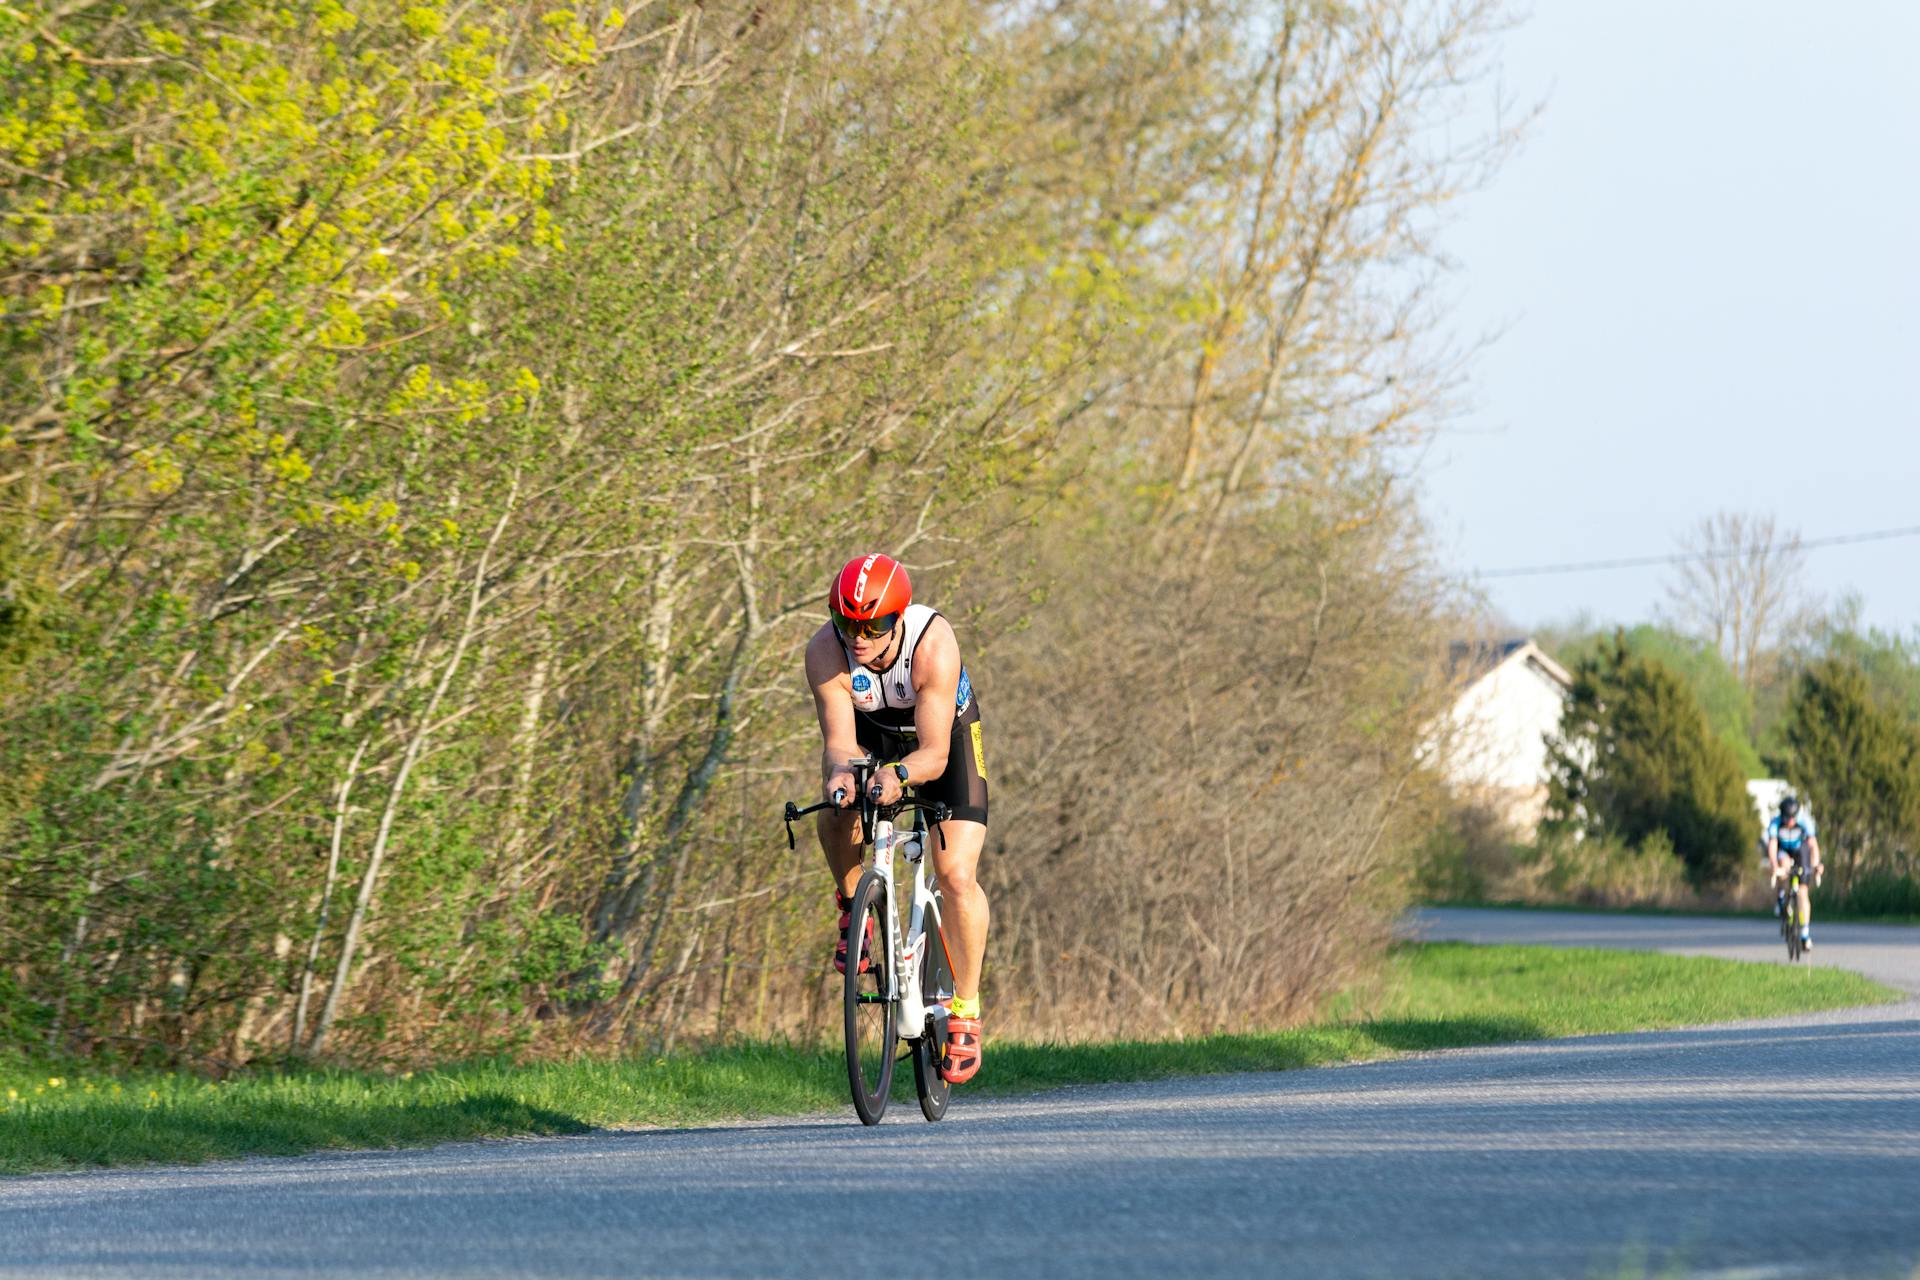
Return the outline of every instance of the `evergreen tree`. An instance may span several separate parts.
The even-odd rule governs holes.
[[[1698,700],[1680,677],[1655,659],[1633,652],[1624,634],[1617,634],[1574,667],[1575,683],[1557,739],[1550,740],[1549,821],[1562,829],[1579,828],[1596,837],[1611,837],[1635,845],[1657,832],[1664,832],[1697,885],[1722,883],[1732,878],[1755,825],[1736,756],[1712,732]]]
[[[1828,657],[1802,673],[1794,687],[1784,731],[1789,751],[1786,771],[1805,789],[1811,808],[1817,814],[1824,855],[1835,864],[1845,889],[1861,870],[1883,869],[1910,876],[1915,848],[1920,845],[1920,732],[1897,711],[1874,700],[1866,672],[1846,659]]]
[[[1762,777],[1766,767],[1754,744],[1753,697],[1713,645],[1662,626],[1642,623],[1618,634],[1630,652],[1659,662],[1682,680],[1697,698],[1715,736],[1730,749],[1747,777]],[[1556,657],[1571,670],[1583,659],[1603,651],[1613,638],[1606,631],[1595,629],[1561,640],[1552,648]]]

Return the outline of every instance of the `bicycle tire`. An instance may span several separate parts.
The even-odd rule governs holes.
[[[939,1021],[930,1017],[921,1035],[913,1041],[913,1062],[916,1090],[923,1116],[931,1123],[943,1118],[950,1100],[952,1085],[940,1074],[939,1067],[945,1052],[944,1038],[938,1034]],[[918,950],[921,957],[921,989],[929,1001],[950,999],[952,995],[952,979],[944,939],[935,929],[927,934]]]
[[[869,869],[858,886],[851,902],[846,972],[843,987],[845,1046],[849,1085],[856,1111],[865,1125],[877,1125],[887,1109],[894,1071],[897,1011],[891,998],[891,958],[885,943],[888,904],[885,885],[877,874]],[[872,918],[876,948],[869,953],[863,921]],[[861,972],[860,960],[864,955],[871,959],[866,972]]]

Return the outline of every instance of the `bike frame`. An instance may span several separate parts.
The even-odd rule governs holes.
[[[931,830],[916,834],[897,829],[889,818],[877,818],[874,825],[873,856],[870,866],[886,887],[889,909],[885,916],[886,946],[893,961],[888,999],[896,1005],[900,1039],[912,1041],[926,1034],[929,1016],[943,1007],[929,1001],[922,987],[920,946],[929,945],[928,940],[944,947],[940,907],[931,867],[924,863],[924,837],[933,834]],[[905,858],[913,886],[904,939],[900,936],[900,914],[897,908],[895,857]]]

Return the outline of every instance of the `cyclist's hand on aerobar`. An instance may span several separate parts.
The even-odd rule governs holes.
[[[881,806],[894,804],[902,798],[902,785],[891,768],[880,769],[870,785],[869,792]]]
[[[829,776],[825,785],[825,799],[833,801],[841,808],[845,808],[852,804],[855,797],[855,782],[851,772],[839,769]]]

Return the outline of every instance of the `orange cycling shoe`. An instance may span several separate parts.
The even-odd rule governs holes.
[[[834,960],[835,971],[845,974],[848,943],[847,936],[850,925],[850,915],[851,899],[836,893],[836,898],[841,911],[839,922],[839,935]],[[858,972],[865,973],[872,969],[872,956],[875,949],[875,934],[873,917],[869,914],[865,919],[865,943],[861,953]]]
[[[947,1023],[948,1038],[945,1055],[939,1069],[940,1076],[950,1084],[964,1083],[972,1078],[981,1066],[983,1037],[981,1020],[976,1018],[949,1016]]]

